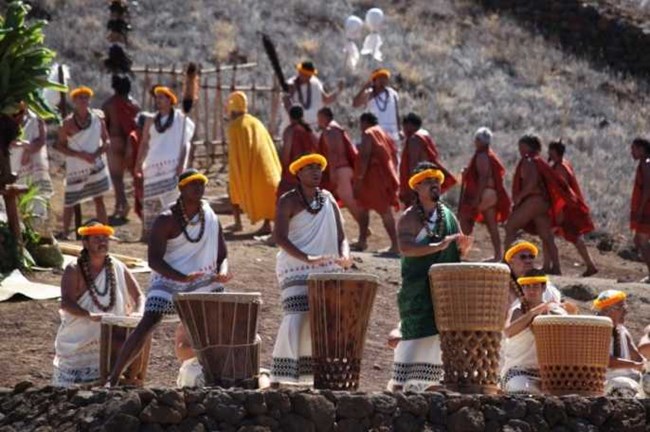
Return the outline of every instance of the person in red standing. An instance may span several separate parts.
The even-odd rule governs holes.
[[[462,193],[460,198],[459,217],[462,231],[468,235],[472,233],[476,222],[485,224],[490,236],[494,251],[493,262],[500,262],[504,256],[498,229],[498,223],[504,223],[510,215],[511,201],[504,185],[505,169],[499,158],[491,149],[492,132],[487,127],[480,127],[474,135],[475,153],[463,174],[462,181]]]
[[[285,193],[293,189],[298,185],[298,181],[296,177],[290,173],[289,166],[293,161],[304,155],[314,153],[318,153],[318,141],[311,128],[304,120],[304,110],[302,106],[298,105],[293,105],[289,110],[289,114],[290,124],[283,130],[283,144],[280,153],[280,160],[282,168],[282,174],[280,183],[277,192],[277,199]]]
[[[632,143],[631,152],[634,159],[638,161],[636,173],[633,188],[631,204],[630,227],[634,234],[634,243],[648,269],[648,274],[642,281],[646,283],[650,283],[650,141],[640,138],[636,138]]]
[[[549,163],[556,173],[566,181],[572,191],[579,201],[580,206],[574,206],[568,205],[564,211],[559,214],[558,226],[556,233],[575,245],[576,248],[587,268],[581,276],[586,277],[596,274],[598,271],[586,246],[583,236],[588,233],[594,231],[595,228],[589,212],[589,208],[586,203],[572,166],[564,157],[566,146],[560,141],[551,142],[548,149]]]
[[[371,113],[363,113],[360,118],[360,126],[362,134],[358,163],[355,168],[354,185],[354,195],[363,210],[360,219],[360,230],[359,241],[353,246],[357,250],[365,250],[367,246],[367,240],[370,210],[376,211],[381,217],[385,229],[391,241],[390,247],[379,252],[390,254],[398,254],[399,250],[397,242],[396,226],[393,214],[393,209],[398,207],[399,178],[397,172],[397,150],[394,142],[390,137],[378,124],[376,116]]]
[[[399,165],[400,177],[400,192],[399,197],[405,208],[411,206],[415,201],[415,195],[408,185],[408,180],[412,172],[419,163],[425,161],[433,163],[445,175],[441,193],[445,193],[452,187],[457,184],[457,181],[450,171],[445,168],[440,161],[440,157],[439,152],[433,139],[428,131],[422,127],[422,121],[421,117],[414,113],[409,113],[404,118],[402,122],[405,139]]]

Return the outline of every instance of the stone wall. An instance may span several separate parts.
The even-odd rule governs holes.
[[[22,382],[13,389],[0,390],[0,432],[19,431],[113,431],[117,432],[160,431],[192,432],[211,431],[254,432],[280,431],[301,432],[350,431],[457,431],[470,432],[493,431],[531,431],[578,432],[599,431],[646,432],[650,430],[650,400],[568,397],[526,397],[445,395],[440,393],[412,394],[407,395],[383,393],[367,394],[360,393],[267,391],[226,391],[218,389],[184,390],[161,389],[67,390],[50,387],[36,388]]]
[[[597,62],[607,65],[617,70],[630,73],[644,79],[650,78],[650,52],[647,48],[650,44],[650,27],[648,27],[648,12],[626,8],[614,0],[594,0],[589,2],[582,0],[476,0],[487,8],[512,14],[520,20],[531,24],[543,34],[559,41],[563,46],[572,50],[579,55],[586,55]]]

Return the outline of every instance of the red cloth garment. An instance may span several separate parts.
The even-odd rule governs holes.
[[[398,208],[398,202],[399,180],[395,164],[397,149],[394,142],[387,133],[378,126],[374,126],[367,129],[364,133],[371,137],[371,146],[370,159],[357,198],[359,205],[369,210],[373,210],[379,213],[386,213],[392,207]],[[355,169],[355,178],[359,178],[359,163]]]
[[[441,187],[442,193],[446,192],[459,182],[450,171],[445,168],[439,160],[439,153],[436,145],[433,139],[426,131],[420,130],[414,134],[424,143],[423,148],[426,154],[426,159],[419,161],[415,161],[414,166],[419,162],[426,161],[430,162],[437,166],[445,175],[445,179]],[[404,145],[402,152],[399,169],[400,175],[400,199],[407,205],[411,205],[414,198],[413,192],[408,185],[408,181],[411,175],[411,163],[408,149],[408,145]]]
[[[479,176],[476,159],[479,154],[477,151],[472,158],[463,176],[463,188],[459,211],[460,215],[470,217],[476,222],[483,222],[483,215],[479,212],[477,207],[470,204],[477,198],[478,191]],[[490,164],[493,182],[497,194],[496,215],[496,221],[499,223],[507,221],[510,214],[512,203],[505,188],[504,181],[506,170],[499,158],[490,148],[486,153]]]
[[[645,169],[650,169],[650,159],[640,160],[637,168],[634,182],[631,202],[630,225],[631,230],[635,231],[642,234],[650,234],[650,202],[645,205],[642,214],[642,218],[640,221],[636,219],[636,216],[640,210],[641,200],[644,187],[650,187],[650,185],[643,185],[643,165],[646,164]]]
[[[559,216],[567,206],[576,208],[569,210],[582,214],[589,214],[589,209],[584,203],[580,203],[574,192],[570,189],[569,185],[550,165],[537,154],[526,156],[519,161],[516,170],[512,188],[512,198],[517,196],[522,187],[522,181],[521,177],[524,158],[534,162],[540,179],[546,191],[549,202],[549,217],[553,228],[558,228]],[[537,234],[535,225],[532,221],[524,229],[532,234]]]
[[[138,107],[131,99],[115,95],[110,100],[108,104],[113,106],[113,112],[116,116],[119,128],[121,129],[123,136],[129,136],[130,133],[136,129],[136,117],[139,111]],[[107,116],[107,119],[111,119],[111,116]]]
[[[319,145],[317,140],[313,133],[301,125],[297,124],[291,126],[291,146],[289,158],[286,162],[281,157],[282,169],[282,175],[280,183],[278,187],[277,196],[278,198],[285,193],[291,190],[298,185],[298,181],[296,177],[289,172],[289,165],[301,156],[312,153],[319,153]]]
[[[566,182],[578,201],[578,205],[568,204],[565,208],[560,226],[556,230],[556,234],[561,236],[571,243],[575,243],[579,236],[596,230],[590,215],[590,210],[585,200],[578,183],[573,169],[570,163],[566,161],[562,162],[553,168]],[[560,170],[566,171],[566,179],[562,174]]]

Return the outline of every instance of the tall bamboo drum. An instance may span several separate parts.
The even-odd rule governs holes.
[[[180,293],[173,296],[176,308],[190,338],[193,349],[204,371],[207,385],[256,387],[256,380],[259,375],[260,359],[260,342],[258,338],[259,313],[262,302],[260,293]]]
[[[100,372],[101,382],[105,382],[108,378],[120,352],[126,340],[135,329],[141,320],[142,316],[124,316],[106,315],[101,317],[100,344]],[[151,346],[152,336],[149,336],[146,341],[142,350],[124,371],[118,382],[122,385],[143,386],[146,378]]]
[[[510,270],[505,264],[471,263],[452,263],[450,264],[434,264],[429,271],[430,286],[434,307],[436,323],[440,335],[444,373],[443,385],[451,390],[466,393],[498,393],[500,345],[506,317],[504,312],[507,306],[510,276]]]
[[[311,274],[308,278],[309,314],[312,344],[312,356],[314,376],[314,387],[318,389],[347,390],[354,390],[358,388],[364,344],[369,321],[378,285],[378,279],[373,275],[356,273],[329,273],[325,274]]]
[[[612,321],[606,317],[584,316],[558,316],[549,315],[535,317],[532,326],[535,337],[542,387],[543,392],[555,395],[576,394],[588,396],[598,396],[604,394],[605,375],[608,367],[613,326]]]

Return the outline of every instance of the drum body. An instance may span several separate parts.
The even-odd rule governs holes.
[[[260,359],[260,342],[257,336],[260,307],[262,303],[260,293],[179,293],[174,296],[174,301],[180,317],[190,338],[193,349],[204,371],[207,385],[229,387],[233,386],[256,387],[256,379],[259,375]]]
[[[141,316],[126,316],[104,315],[101,320],[100,347],[100,373],[101,381],[105,383],[108,378],[125,341],[136,328],[141,319]],[[143,386],[146,377],[150,354],[152,335],[145,342],[141,352],[125,370],[120,378],[119,383],[123,385]]]
[[[377,277],[366,274],[340,273],[312,274],[308,277],[309,313],[311,331],[314,378],[314,387],[318,389],[347,390],[356,390],[359,385],[361,362],[367,329],[378,285]]]
[[[429,271],[430,286],[434,307],[436,324],[440,334],[444,374],[443,385],[451,390],[466,393],[497,393],[499,378],[499,358],[502,333],[506,318],[504,312],[507,306],[510,275],[510,270],[505,264],[471,263],[455,263],[451,264],[434,264]]]
[[[584,316],[557,316],[549,315],[536,317],[533,322],[532,327],[535,337],[542,387],[543,392],[555,395],[576,394],[588,396],[600,396],[604,394],[605,376],[609,362],[611,341],[613,328],[612,321],[606,317]]]

